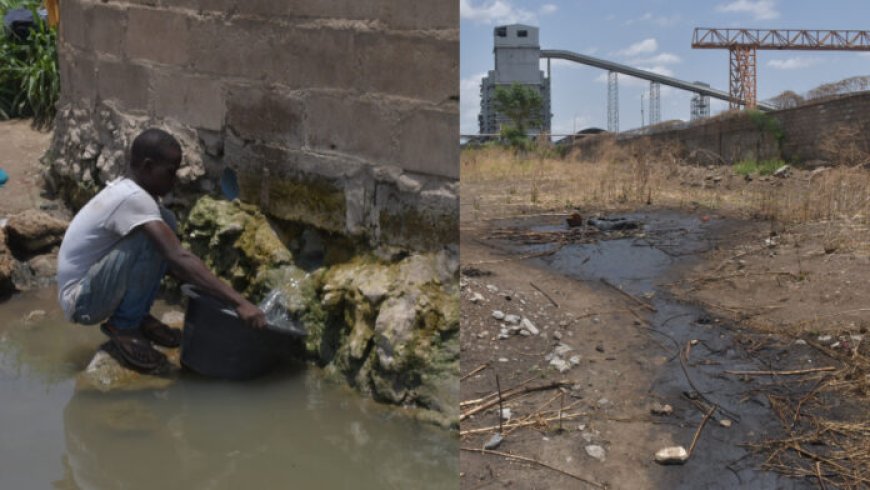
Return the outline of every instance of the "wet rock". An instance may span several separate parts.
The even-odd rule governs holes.
[[[69,223],[37,210],[27,210],[9,218],[6,227],[8,234],[9,247],[20,256],[29,256],[51,248],[53,246],[60,244]]]
[[[603,463],[606,459],[606,453],[605,449],[601,446],[597,445],[586,445],[585,448],[586,453],[591,457]]]
[[[106,345],[98,351],[85,370],[76,377],[76,390],[81,391],[97,391],[101,392],[154,390],[165,389],[173,383],[180,369],[180,349],[161,349],[167,356],[170,364],[158,375],[145,374],[127,368],[106,351]]]
[[[185,313],[181,311],[177,310],[173,310],[164,313],[160,319],[163,323],[173,328],[181,329],[184,325]]]
[[[685,448],[681,446],[676,446],[674,447],[667,447],[660,450],[655,453],[655,461],[660,464],[665,465],[675,465],[684,464],[688,459],[688,454]]]
[[[655,415],[667,416],[673,414],[673,407],[669,404],[664,404],[656,403],[651,407],[650,412]]]
[[[3,228],[0,226],[0,296],[10,293],[15,289],[13,281],[13,274],[17,267],[17,262],[6,245],[6,234]]]

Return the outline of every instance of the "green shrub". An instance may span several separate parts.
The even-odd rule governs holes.
[[[744,160],[734,164],[733,169],[736,174],[743,175],[749,175],[756,174],[764,176],[773,174],[777,169],[785,165],[785,161],[775,159],[773,160],[765,160],[761,161],[751,160]]]
[[[0,119],[33,117],[33,125],[39,128],[51,127],[56,110],[55,106],[58,99],[60,86],[57,56],[57,36],[56,29],[49,26],[36,15],[36,6],[38,2],[17,0],[0,0],[0,15],[4,15],[9,8],[28,7],[33,11],[36,25],[26,40],[12,39],[4,31],[0,40]]]

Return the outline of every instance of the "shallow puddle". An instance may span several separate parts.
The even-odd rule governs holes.
[[[605,286],[602,280],[655,307],[655,313],[638,307],[654,332],[648,331],[657,345],[655,354],[668,356],[669,360],[654,377],[650,393],[673,404],[687,427],[694,429],[701,417],[687,396],[710,401],[719,407],[710,421],[689,464],[678,468],[664,468],[653,478],[659,480],[662,488],[727,488],[768,489],[815,488],[809,481],[795,480],[758,469],[762,461],[749,452],[745,445],[778,428],[780,424],[771,413],[768,400],[763,394],[753,394],[753,389],[770,379],[745,380],[722,373],[726,370],[769,369],[757,364],[757,359],[743,350],[735,339],[735,331],[715,321],[701,308],[679,302],[660,286],[678,277],[678,268],[692,264],[698,255],[714,245],[710,228],[723,225],[706,217],[667,212],[623,215],[643,223],[643,229],[635,236],[584,244],[566,244],[550,255],[534,259],[563,275]],[[535,221],[511,222],[510,226],[541,232],[565,230],[565,223],[542,223],[539,218]],[[677,354],[690,340],[692,345],[686,368],[692,384],[687,381]],[[552,243],[518,247],[519,254],[534,254],[554,249]],[[719,425],[723,419],[733,423],[727,430]]]
[[[103,394],[75,392],[74,376],[85,367],[104,338],[96,328],[66,324],[55,304],[53,289],[13,297],[0,305],[0,489],[127,489],[352,488],[357,489],[456,488],[458,471],[458,439],[448,432],[416,422],[395,408],[382,406],[326,381],[316,368],[296,367],[251,382],[239,383],[210,380],[187,374],[166,390]]]

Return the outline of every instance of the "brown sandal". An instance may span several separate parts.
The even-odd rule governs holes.
[[[181,346],[183,334],[181,330],[172,328],[157,319],[150,314],[145,317],[140,325],[140,330],[145,338],[158,345],[170,348],[175,348]]]
[[[138,336],[135,330],[130,333],[121,333],[109,329],[109,325],[104,323],[100,328],[102,332],[108,336],[110,340],[109,344],[113,347],[113,349],[123,362],[136,369],[144,371],[153,371],[164,365],[167,361],[166,356],[154,348],[149,341]]]

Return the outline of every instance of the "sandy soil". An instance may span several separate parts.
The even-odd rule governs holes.
[[[8,121],[0,121],[0,168],[6,171],[9,176],[9,180],[0,190],[0,218],[15,214],[28,209],[37,209],[45,202],[40,196],[42,185],[41,168],[39,160],[48,148],[51,140],[51,132],[43,132],[32,129],[29,120],[12,120]]]

